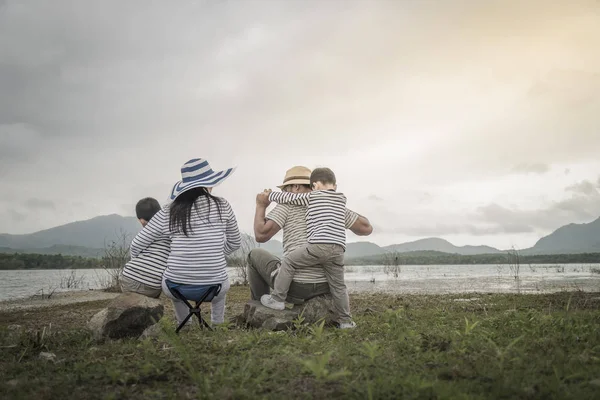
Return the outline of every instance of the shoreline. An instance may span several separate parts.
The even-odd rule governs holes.
[[[429,267],[436,266],[459,267],[488,266],[492,266],[496,265],[507,266],[514,265],[508,262],[488,262],[466,263],[423,263],[397,264],[398,267]],[[537,266],[546,266],[550,267],[566,265],[570,265],[593,266],[600,265],[600,259],[596,262],[583,262],[577,261],[555,262],[521,262],[519,267],[523,268],[530,265]],[[23,271],[56,271],[79,270],[101,270],[104,268],[94,267],[74,267],[72,268],[32,268],[10,269],[0,269],[0,273],[4,271],[8,272]],[[349,267],[386,267],[386,265],[382,263],[353,262],[355,261],[353,259],[349,259],[344,266]],[[236,268],[234,267],[228,266],[227,268]]]
[[[0,312],[7,312],[45,308],[49,307],[92,302],[98,301],[111,300],[118,296],[121,292],[106,292],[99,289],[97,290],[83,290],[59,292],[54,294],[49,298],[41,298],[41,296],[35,296],[9,300],[4,300],[0,301]]]

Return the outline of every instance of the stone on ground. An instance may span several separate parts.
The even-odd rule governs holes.
[[[96,339],[114,339],[134,337],[138,337],[143,333],[145,329],[155,324],[163,316],[164,308],[160,300],[133,293],[124,293],[112,300],[107,307],[96,314],[92,318],[88,323],[88,329],[91,330]]]
[[[246,303],[244,313],[240,316],[234,318],[238,323],[241,322],[247,326],[257,328],[261,328],[274,331],[286,330],[294,325],[293,321],[297,319],[301,314],[304,319],[302,323],[313,324],[324,319],[326,323],[333,323],[333,306],[331,298],[329,295],[315,297],[302,304],[294,305],[292,309],[278,310],[274,310],[266,307],[256,300],[252,300]]]

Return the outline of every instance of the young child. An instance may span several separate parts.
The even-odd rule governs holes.
[[[271,295],[262,295],[261,302],[264,306],[282,311],[285,307],[285,300],[296,268],[315,266],[323,266],[330,289],[337,318],[341,328],[353,328],[357,325],[351,320],[347,290],[344,280],[344,254],[346,246],[345,220],[346,204],[346,198],[343,193],[336,192],[337,187],[335,175],[330,168],[317,168],[311,174],[310,181],[313,191],[309,193],[272,192],[268,194],[270,201],[290,204],[307,206],[306,216],[308,244],[295,250],[283,259],[279,272],[274,283],[274,288]]]
[[[123,292],[132,292],[155,298],[159,297],[162,290],[162,281],[163,273],[166,267],[170,251],[170,239],[167,237],[160,240],[156,240],[146,249],[136,257],[131,259],[123,269],[120,279],[121,287]],[[162,209],[157,200],[153,198],[144,198],[137,203],[136,208],[136,215],[143,228],[145,227],[154,215]]]

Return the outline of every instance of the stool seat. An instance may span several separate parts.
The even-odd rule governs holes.
[[[178,333],[191,317],[195,314],[198,319],[201,328],[205,328],[212,329],[202,317],[200,305],[204,302],[210,302],[218,295],[221,289],[221,284],[199,285],[192,285],[173,282],[167,279],[165,282],[166,286],[174,297],[184,302],[189,309],[189,314],[177,328],[175,333]],[[193,301],[196,303],[195,307],[191,305],[189,301]]]
[[[180,294],[188,300],[194,301],[198,301],[209,302],[217,295],[220,290],[221,285],[191,285],[176,283],[166,279],[166,284],[169,289],[173,294],[173,289],[176,289],[178,292]],[[217,286],[220,289],[216,293],[213,289]],[[204,298],[204,296],[210,291],[209,295]]]

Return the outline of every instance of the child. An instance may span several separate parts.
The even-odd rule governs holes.
[[[136,257],[131,259],[123,269],[120,279],[122,292],[131,292],[141,294],[149,297],[158,298],[162,290],[162,279],[163,273],[166,267],[170,251],[170,241],[168,237],[154,242],[146,249]],[[136,208],[136,215],[143,228],[145,227],[151,219],[162,208],[155,198],[144,198],[137,203]]]
[[[269,192],[269,200],[274,202],[307,206],[306,216],[308,240],[308,244],[295,250],[282,260],[280,271],[274,283],[274,288],[271,295],[262,295],[261,302],[264,306],[282,311],[285,307],[285,300],[294,275],[295,268],[315,266],[323,266],[334,304],[334,308],[341,328],[353,328],[357,325],[351,320],[348,295],[344,280],[344,255],[346,244],[345,224],[346,198],[343,193],[336,192],[337,187],[335,175],[330,168],[317,168],[311,174],[310,181],[313,192],[307,193]]]

